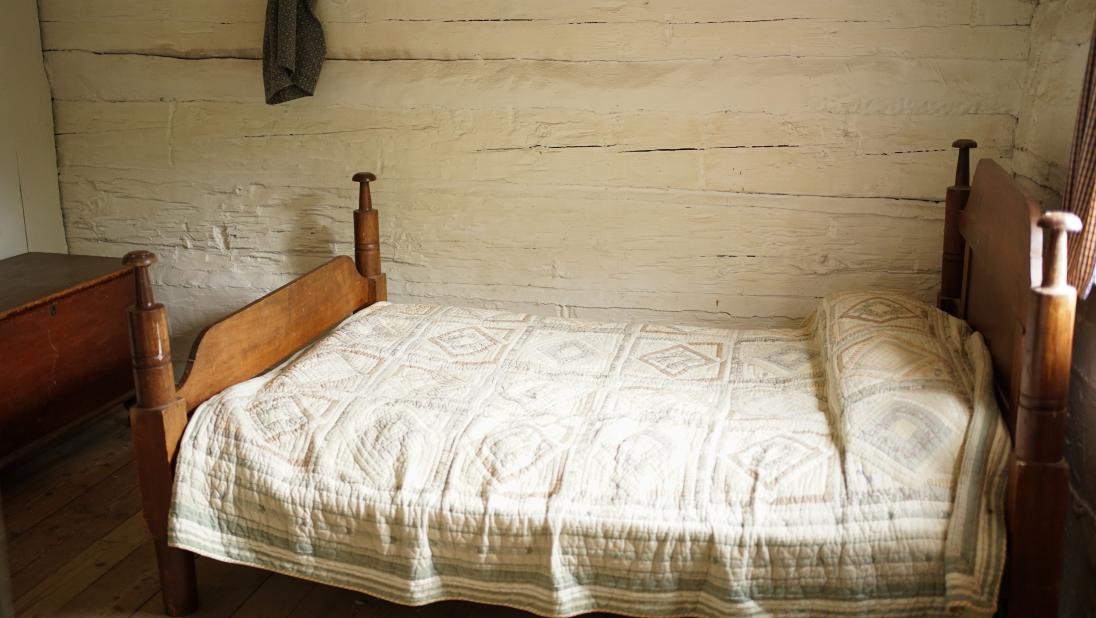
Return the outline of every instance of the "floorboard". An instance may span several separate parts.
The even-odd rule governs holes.
[[[154,553],[141,518],[126,417],[121,411],[102,417],[69,433],[36,455],[14,462],[0,472],[0,477],[16,616],[31,618],[163,617]],[[481,606],[463,602],[443,602],[421,607],[405,607],[357,593],[247,567],[198,558],[197,564],[200,606],[195,618],[526,618],[531,615],[512,609]]]
[[[287,618],[304,600],[311,588],[318,586],[318,584],[278,574],[273,574],[262,583],[252,596],[245,601],[237,610],[232,618]]]
[[[5,514],[5,523],[9,534],[18,535],[28,530],[85,491],[96,485],[132,461],[128,418],[124,410],[120,408],[75,433],[70,438],[48,445],[40,455],[23,459],[5,468],[0,476],[0,489],[6,502],[17,503],[19,508]]]
[[[55,615],[59,617],[84,618],[131,615],[148,602],[152,597],[157,596],[159,588],[158,575],[155,568],[155,554],[152,544],[145,543],[124,558],[60,609]]]
[[[136,472],[133,463],[124,468],[82,494],[22,534],[9,535],[8,549],[13,591],[17,598],[59,569],[76,555],[104,537],[140,510],[139,497],[136,486]],[[5,502],[5,511],[19,511],[19,504]]]
[[[18,616],[22,618],[43,618],[54,615],[67,603],[139,548],[147,544],[145,524],[140,513],[136,513],[127,520],[84,551],[74,556],[59,569],[20,596],[15,607]]]

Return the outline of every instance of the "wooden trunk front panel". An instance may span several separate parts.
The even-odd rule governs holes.
[[[115,278],[106,280],[0,320],[0,459],[69,424],[128,397],[132,391],[132,382],[126,313],[134,298],[133,273],[127,272]]]

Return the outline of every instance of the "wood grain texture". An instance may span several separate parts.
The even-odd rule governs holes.
[[[128,312],[129,334],[136,398],[136,402],[129,408],[133,439],[134,454],[140,491],[142,513],[150,534],[156,560],[164,610],[167,615],[178,616],[193,613],[197,605],[194,557],[191,553],[167,546],[168,516],[172,491],[175,460],[188,418],[184,400],[177,397],[166,311],[163,305],[155,302],[150,282],[149,269],[158,260],[157,256],[149,251],[140,250],[127,253],[123,262],[134,269],[136,300]]]
[[[1063,531],[1069,495],[1069,467],[1063,456],[1067,402],[1071,372],[1076,291],[1066,282],[1067,234],[1081,230],[1081,221],[1074,214],[1055,212],[1043,214],[1037,203],[1022,191],[1013,177],[991,160],[980,161],[971,187],[965,186],[966,152],[959,156],[955,188],[970,196],[958,218],[951,212],[946,222],[945,239],[960,231],[965,248],[959,300],[943,304],[981,333],[992,357],[998,399],[1013,441],[1005,507],[1008,536],[1008,561],[1001,591],[1002,616],[1057,615],[1062,573]],[[945,270],[942,281],[946,288],[952,276]]]
[[[132,464],[117,471],[86,492],[75,497],[64,508],[54,512],[24,533],[9,539],[8,556],[13,588],[16,592],[33,588],[56,572],[64,563],[65,551],[80,552],[91,546],[116,527],[119,521],[126,519],[140,511],[140,503],[136,488],[136,469]],[[5,500],[6,513],[10,506]]]
[[[1077,291],[1067,283],[1068,235],[1082,230],[1081,219],[1070,213],[1054,212],[1041,215],[1037,223],[1047,238],[1042,263],[1041,282],[1032,290],[1030,309],[1024,341],[1024,361],[1015,424],[1014,464],[1011,472],[1008,503],[1012,545],[1008,586],[1009,616],[1026,616],[1041,613],[1057,615],[1061,584],[1061,570],[1064,536],[1063,526],[1069,498],[1069,467],[1063,455]]]
[[[4,287],[0,297],[0,384],[4,396],[0,403],[0,462],[13,459],[77,422],[104,411],[132,395],[133,385],[127,362],[128,351],[120,335],[125,332],[124,311],[133,301],[133,273],[116,262],[108,266],[103,258],[54,254],[31,253],[0,261],[0,279]]]
[[[499,29],[497,21],[327,22],[325,32],[328,58],[342,60],[471,60],[650,61],[777,57],[879,57],[1022,60],[1026,57],[1027,29],[1016,26],[974,26],[944,25],[933,28],[897,28],[891,22],[810,20],[795,20],[664,23],[655,21],[570,23],[558,22],[514,21]],[[166,21],[117,21],[105,22],[102,28],[90,29],[80,22],[43,22],[44,50],[92,49],[102,53],[151,55],[184,58],[261,58],[263,23],[253,22],[179,24]]]
[[[57,615],[62,607],[70,608],[69,603],[78,597],[80,593],[97,581],[115,565],[143,547],[150,549],[142,516],[136,513],[100,539],[65,563],[54,573],[20,595],[15,607],[18,615],[27,618],[46,618]],[[107,586],[102,586],[97,589],[117,598],[117,591]],[[146,581],[150,575],[155,583],[155,574],[139,575]]]
[[[1029,24],[1034,8],[1025,0],[926,0],[915,5],[903,0],[849,0],[833,3],[820,3],[813,0],[790,0],[772,5],[760,4],[749,0],[655,0],[641,3],[619,2],[589,3],[582,0],[562,0],[551,3],[515,3],[504,0],[479,0],[472,2],[456,0],[378,0],[371,2],[341,2],[319,4],[320,17],[326,22],[399,21],[571,21],[603,21],[615,23],[638,21],[681,23],[706,21],[749,22],[767,20],[845,20],[854,14],[859,20],[892,23],[899,26],[938,26],[950,24],[993,25],[1024,25]],[[43,0],[40,11],[43,21],[107,22],[125,19],[206,23],[261,22],[263,0],[242,0],[227,7],[216,0],[193,0],[141,2],[134,0]]]
[[[443,99],[447,108],[462,109],[481,107],[518,109],[545,106],[590,110],[604,113],[624,109],[694,112],[727,111],[781,113],[798,112],[906,114],[1013,113],[1019,102],[1023,61],[854,57],[775,57],[700,61],[594,62],[443,60],[386,61],[327,61],[314,105],[363,105],[386,108],[433,106]],[[45,53],[55,99],[95,101],[255,102],[254,88],[261,88],[260,62],[249,59],[185,59],[137,54],[98,54],[81,51],[58,51]],[[787,96],[807,88],[810,97]]]
[[[178,394],[186,403],[189,412],[212,396],[228,387],[260,374],[288,357],[353,313],[371,302],[371,287],[349,258],[339,257],[209,327],[200,334],[192,350],[186,371],[179,385]]]
[[[1019,404],[1024,342],[1031,304],[1031,289],[1042,281],[1043,234],[1036,224],[1041,211],[1039,204],[1018,189],[1010,175],[992,161],[983,159],[977,166],[970,198],[960,219],[960,227],[967,247],[960,315],[984,336],[994,362],[994,371],[999,391],[1008,405],[1006,416],[1011,429],[1015,429],[1015,415]]]
[[[202,326],[349,248],[346,176],[366,168],[381,175],[382,248],[392,299],[458,303],[600,319],[649,319],[734,325],[789,324],[830,291],[879,285],[933,298],[943,195],[952,164],[948,146],[957,134],[978,138],[984,153],[1009,167],[1033,5],[1022,0],[859,0],[778,2],[656,0],[652,2],[359,1],[319,4],[330,51],[316,97],[273,108],[262,104],[259,64],[263,2],[95,0],[42,0],[43,37],[54,96],[67,232],[74,249],[107,256],[149,246],[178,266],[154,281],[170,304],[179,353]],[[843,228],[862,214],[858,238],[872,240],[860,247]]]
[[[3,470],[1,491],[5,503],[19,503],[19,510],[5,512],[4,525],[8,534],[14,537],[25,533],[51,514],[62,508],[72,500],[132,462],[131,437],[127,419],[120,406],[83,430],[78,429],[72,433],[82,440],[60,439],[45,449],[36,450],[34,457],[16,461]],[[40,463],[42,467],[30,467],[27,463]]]
[[[55,449],[37,452],[0,471],[6,521],[30,522],[28,527],[8,531],[19,557],[9,554],[20,575],[15,579],[13,592],[16,615],[30,618],[64,616],[119,618],[131,616],[163,616],[163,606],[155,571],[155,550],[147,538],[136,495],[136,479],[127,440],[120,448],[112,438],[124,423],[124,411],[120,409],[60,437]],[[404,608],[336,589],[248,568],[198,559],[205,602],[198,616],[239,618],[342,615],[358,618],[453,617],[470,615],[467,610],[454,614],[446,604],[424,608]],[[102,445],[109,444],[126,455],[128,465],[122,474],[103,469]],[[100,484],[56,486],[58,480],[67,478],[76,468],[97,471]],[[51,507],[23,498],[56,488],[66,492],[67,501],[54,503]],[[521,615],[497,611],[492,616]]]
[[[1031,30],[1031,51],[1016,135],[1014,169],[1024,186],[1048,208],[1057,208],[1064,190],[1074,123],[1076,119],[1086,59],[1092,37],[1092,25],[1096,15],[1096,0],[1048,0],[1037,4]],[[1066,538],[1060,614],[1064,616],[1096,616],[1096,589],[1088,584],[1096,578],[1096,565],[1091,558],[1096,552],[1096,459],[1092,456],[1096,449],[1096,363],[1096,303],[1091,299],[1080,304],[1075,335],[1069,413],[1067,417],[1066,458],[1070,467],[1070,506],[1065,515]]]
[[[102,257],[31,252],[0,261],[0,279],[4,284],[0,291],[0,320],[15,312],[27,311],[33,306],[46,304],[73,289],[83,289],[112,278],[117,278],[129,270],[114,260]]]

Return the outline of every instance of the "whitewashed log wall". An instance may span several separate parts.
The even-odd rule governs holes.
[[[330,50],[316,97],[275,107],[264,106],[260,70],[263,0],[40,0],[46,62],[53,90],[63,206],[71,251],[118,256],[139,246],[160,253],[159,293],[171,306],[176,334],[186,340],[197,328],[337,253],[349,253],[353,171],[376,171],[375,200],[382,213],[383,252],[394,300],[450,302],[592,318],[669,320],[730,325],[788,323],[807,313],[817,298],[833,290],[885,286],[932,297],[937,284],[943,192],[953,176],[952,138],[968,136],[983,144],[978,153],[1010,164],[1028,54],[1032,3],[1022,0],[558,0],[318,0]]]

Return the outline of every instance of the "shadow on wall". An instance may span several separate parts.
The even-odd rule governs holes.
[[[198,286],[156,286],[157,299],[166,306],[172,330],[172,353],[178,378],[181,373],[195,341],[202,330],[270,292],[339,255],[352,256],[352,217],[350,209],[333,207],[332,196],[321,192],[311,192],[259,208],[257,216],[268,228],[262,234],[252,233],[254,224],[241,219],[237,222],[244,232],[237,232],[234,226],[216,225],[207,229],[223,259],[220,263],[222,272],[208,272]],[[171,268],[169,259],[156,268]]]
[[[341,255],[352,255],[345,249],[351,241],[352,226],[349,220],[345,221],[332,215],[339,212],[339,206],[325,203],[325,196],[311,193],[297,196],[286,202],[284,207],[288,212],[297,214],[286,218],[293,222],[283,242],[276,243],[281,249],[286,258],[283,273],[287,282],[292,278],[315,268],[332,258]]]

